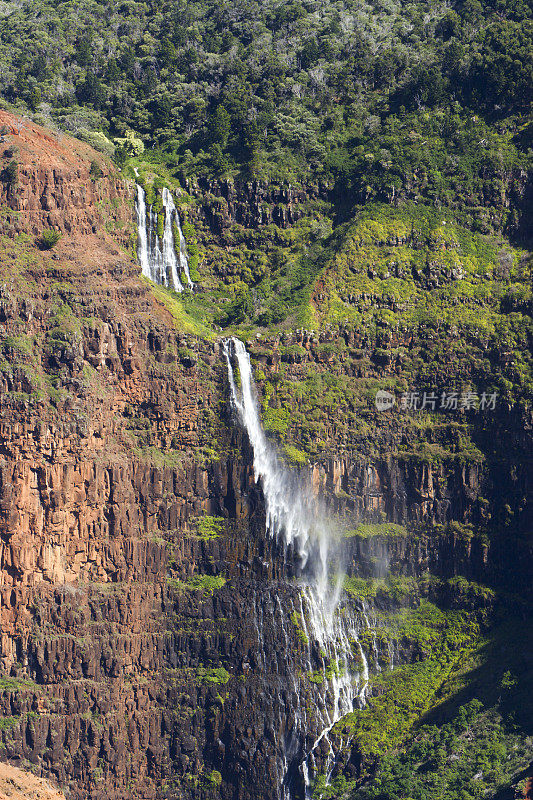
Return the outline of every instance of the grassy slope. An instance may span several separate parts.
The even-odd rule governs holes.
[[[527,640],[531,634],[531,623],[525,620],[526,608],[519,602],[514,608],[516,616],[511,620],[508,610],[497,612],[494,626],[482,633],[471,617],[463,611],[443,611],[427,604],[414,612],[403,612],[398,632],[421,645],[420,659],[414,663],[378,675],[373,682],[373,695],[366,708],[349,716],[336,726],[338,735],[350,734],[370,776],[361,786],[338,775],[327,788],[320,778],[315,788],[315,797],[325,798],[349,797],[353,800],[457,800],[472,800],[479,797],[499,798],[513,796],[510,786],[520,784],[533,757],[532,719],[533,675],[527,654]],[[380,763],[375,776],[372,769],[377,758]]]

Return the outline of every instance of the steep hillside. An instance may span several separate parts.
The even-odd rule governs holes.
[[[525,0],[486,0],[482,2],[400,2],[309,0],[226,3],[94,3],[87,0],[68,0],[59,4],[33,0],[29,3],[3,2],[0,29],[2,45],[0,91],[6,99],[72,131],[106,151],[123,156],[125,132],[130,128],[147,143],[163,150],[163,161],[186,177],[236,176],[305,184],[319,176],[348,187],[346,200],[361,202],[404,196],[487,210],[478,223],[520,230],[521,209],[517,189],[527,168],[531,133],[527,116],[531,99],[531,4]]]
[[[323,182],[301,187],[189,179],[180,186],[174,171],[139,154],[125,163],[123,175],[88,146],[2,111],[3,145],[0,402],[1,718],[2,758],[55,778],[72,798],[270,800],[289,790],[298,800],[306,793],[299,765],[313,748],[315,797],[457,797],[505,797],[532,774],[530,632],[532,544],[530,526],[530,295],[527,253],[495,233],[468,230],[468,220],[420,206],[370,206],[343,223],[340,198]],[[343,614],[353,622],[360,655],[358,681],[369,666],[364,707],[357,707],[313,747],[324,727],[330,680],[340,669],[308,636],[294,559],[266,531],[264,488],[254,480],[252,446],[231,413],[222,339],[233,332],[246,338],[260,395],[263,426],[295,471],[305,472],[337,521],[348,568],[342,593]],[[133,167],[158,215],[161,187],[174,188],[198,288],[179,295],[145,281],[134,258]],[[401,408],[401,395],[450,392],[497,395],[486,408]],[[393,391],[397,405],[384,412],[376,408],[376,391]],[[53,229],[63,234],[54,246],[42,234]]]
[[[42,779],[38,778],[31,774],[6,764],[0,764],[0,800],[64,800],[64,794],[56,790],[48,783]]]
[[[26,233],[28,242],[31,236],[45,250],[41,238],[43,231],[53,229],[69,236],[58,243],[53,256],[83,266],[98,261],[104,265],[125,258],[124,249],[132,243],[131,214],[132,191],[121,180],[115,168],[88,146],[63,134],[47,130],[36,125],[27,117],[21,118],[0,109],[1,151],[1,168],[0,200],[3,212],[0,231],[5,238]]]

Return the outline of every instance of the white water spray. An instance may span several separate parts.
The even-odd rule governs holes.
[[[267,532],[296,557],[302,586],[298,616],[308,645],[308,669],[313,670],[312,646],[322,654],[321,707],[316,709],[320,733],[300,764],[300,770],[306,789],[306,796],[310,796],[311,775],[315,772],[315,753],[324,741],[328,754],[322,766],[329,780],[335,757],[329,734],[334,725],[357,704],[363,704],[369,675],[367,660],[358,638],[361,623],[356,615],[340,603],[342,580],[335,537],[331,524],[322,512],[309,484],[299,475],[285,466],[266,437],[262,428],[256,400],[250,360],[243,343],[235,338],[224,342],[224,352],[227,364],[232,403],[252,445],[255,479],[261,482],[265,500]],[[306,735],[307,713],[300,709],[300,718],[297,722],[301,734]],[[240,390],[237,385],[233,366],[234,359],[239,367]],[[281,789],[283,798],[290,798],[290,789],[286,785]]]
[[[136,217],[138,233],[138,257],[143,275],[156,283],[181,292],[184,288],[179,277],[181,271],[185,275],[189,288],[193,289],[194,285],[191,279],[188,263],[185,240],[182,232],[178,214],[170,191],[165,187],[162,192],[162,199],[164,214],[163,235],[161,239],[157,234],[157,216],[152,207],[146,208],[146,195],[143,187],[137,184],[136,210]],[[179,250],[176,254],[173,226],[175,222],[179,235]]]
[[[138,241],[138,257],[143,275],[150,277],[150,262],[148,254],[148,245],[146,223],[146,213],[145,190],[137,183],[136,215],[137,217]]]
[[[163,243],[163,252],[168,254],[169,261],[171,261],[171,266],[174,282],[179,282],[178,273],[178,267],[182,270],[185,275],[189,288],[192,289],[193,285],[190,275],[186,250],[186,243],[181,228],[179,217],[170,191],[164,187],[162,194],[162,199],[165,212],[165,221]],[[173,223],[175,221],[179,236],[179,247],[178,254],[176,257],[176,252],[173,228]]]

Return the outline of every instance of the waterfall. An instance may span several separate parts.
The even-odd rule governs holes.
[[[162,199],[165,212],[165,222],[163,242],[163,252],[168,254],[169,262],[171,265],[174,284],[180,283],[178,276],[178,267],[184,272],[190,289],[194,287],[190,276],[187,256],[186,251],[186,243],[181,228],[179,217],[170,191],[164,187],[162,194]],[[179,234],[179,251],[177,257],[172,225],[175,220]]]
[[[136,184],[137,189],[136,204],[136,215],[138,234],[138,258],[143,274],[155,283],[171,288],[178,292],[182,292],[184,288],[180,279],[180,271],[184,273],[189,287],[192,291],[194,285],[190,276],[186,248],[186,243],[181,228],[179,217],[170,191],[165,187],[162,192],[162,199],[164,214],[163,236],[161,240],[157,233],[157,215],[151,205],[147,211],[146,204],[146,195],[142,186]],[[179,251],[177,255],[176,251],[173,227],[175,221],[179,235]]]
[[[146,213],[145,190],[137,183],[136,214],[137,218],[138,240],[138,257],[143,275],[150,277],[150,268],[148,250],[148,243],[146,225]]]
[[[267,532],[296,559],[298,576],[301,586],[299,616],[308,651],[307,662],[309,670],[313,669],[312,645],[322,653],[322,673],[321,707],[317,709],[320,731],[298,766],[306,788],[306,797],[310,797],[311,774],[315,772],[315,751],[323,741],[330,751],[324,768],[328,778],[334,763],[334,753],[328,735],[337,721],[354,709],[355,704],[363,705],[369,675],[367,660],[357,637],[362,624],[357,616],[341,603],[341,592],[343,576],[337,536],[332,523],[322,511],[309,483],[303,477],[286,467],[265,435],[260,420],[249,356],[242,342],[235,338],[224,341],[224,346],[232,404],[252,446],[255,481],[261,481],[265,501]],[[305,711],[300,708],[297,723],[303,739],[307,720]],[[240,388],[235,380],[234,361],[239,368]],[[284,786],[280,797],[290,798],[290,787]],[[369,625],[363,612],[363,625]]]

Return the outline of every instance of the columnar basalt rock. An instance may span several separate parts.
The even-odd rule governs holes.
[[[234,223],[250,228],[260,227],[274,223],[283,229],[294,223],[305,213],[305,204],[311,201],[326,200],[332,187],[322,184],[312,184],[306,187],[295,187],[288,185],[274,187],[267,183],[255,180],[249,182],[225,180],[214,182],[203,178],[196,182],[187,181],[188,190],[203,195],[202,211],[216,234],[223,234],[226,228]]]
[[[250,445],[230,415],[221,345],[177,332],[169,312],[155,301],[137,266],[118,245],[133,217],[131,189],[91,150],[44,132],[29,122],[17,127],[9,114],[0,113],[20,147],[19,185],[14,193],[0,195],[13,244],[52,225],[65,233],[56,259],[33,249],[20,274],[0,285],[0,667],[1,757],[56,778],[74,800],[150,800],[154,798],[272,800],[284,769],[299,764],[317,726],[312,711],[317,689],[306,673],[324,667],[317,643],[306,641],[293,616],[299,595],[293,579],[294,566],[265,532],[265,512],[261,486],[255,483]],[[480,513],[479,494],[494,484],[484,468],[458,466],[451,475],[438,465],[421,464],[393,453],[395,432],[384,425],[385,454],[363,458],[344,441],[333,419],[328,452],[311,467],[311,482],[335,512],[358,521],[388,519],[409,526],[409,536],[350,537],[346,545],[350,574],[373,576],[376,562],[392,564],[399,574],[419,575],[430,569],[447,577],[459,572],[476,579],[490,571],[491,550],[480,541],[469,541],[450,528],[435,534],[434,524],[477,521]],[[370,347],[362,332],[297,332],[294,336],[260,342],[253,353],[271,376],[285,363],[295,377],[306,360],[328,370],[328,355],[318,345],[341,342],[353,348]],[[257,223],[258,203],[295,209],[306,197],[292,189],[269,193],[265,187],[250,185],[238,201],[227,186],[228,216]],[[207,515],[217,517],[222,529],[203,536],[197,520]],[[309,708],[306,736],[297,729],[294,708]],[[359,368],[371,376],[395,368],[393,362],[385,368],[373,363]],[[304,353],[293,359],[279,348],[300,344]],[[103,176],[92,182],[90,161],[100,162]],[[501,427],[520,438],[518,420],[506,426]],[[105,222],[125,222],[109,236]]]

